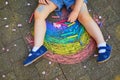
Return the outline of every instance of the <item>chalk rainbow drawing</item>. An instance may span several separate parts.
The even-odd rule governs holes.
[[[77,20],[74,22],[73,23],[67,22],[67,18],[68,18],[69,11],[68,11],[63,8],[62,11],[56,12],[54,12],[47,18],[46,23],[47,28],[45,37],[44,42],[44,44],[49,51],[50,51],[49,53],[45,55],[45,57],[53,61],[65,64],[70,64],[77,63],[82,61],[91,55],[92,55],[96,45],[94,41],[89,35],[86,31],[82,24],[77,21]],[[32,33],[33,35],[33,31],[32,29]]]

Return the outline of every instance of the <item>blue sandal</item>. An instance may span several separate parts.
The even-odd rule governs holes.
[[[24,66],[27,66],[31,64],[41,57],[46,53],[47,53],[47,47],[46,49],[43,45],[35,52],[31,51],[25,61],[23,62]]]
[[[110,58],[111,54],[112,47],[107,44],[106,45],[105,47],[99,47],[98,50],[105,49],[106,49],[106,52],[102,53],[99,53],[98,55],[97,62],[100,63],[104,62],[108,60]]]

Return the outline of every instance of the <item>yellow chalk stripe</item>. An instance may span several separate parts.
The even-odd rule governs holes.
[[[67,26],[69,27],[75,24],[75,22],[72,22],[72,23]]]

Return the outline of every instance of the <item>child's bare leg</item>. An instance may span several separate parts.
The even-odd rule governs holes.
[[[99,63],[106,61],[110,58],[111,50],[111,46],[110,46],[107,44],[106,43],[103,37],[103,35],[100,29],[96,23],[91,17],[89,14],[88,9],[87,11],[87,7],[85,3],[83,3],[80,11],[78,16],[78,20],[82,23],[89,34],[94,38],[97,43],[98,47],[98,52],[99,54],[97,60]],[[74,7],[73,5],[72,7]]]
[[[40,4],[39,4],[34,13],[35,17],[33,18],[35,18],[34,29],[34,42],[35,40],[34,45],[36,47],[41,47],[39,46],[43,45],[45,33],[46,31],[46,24],[45,20],[49,14],[57,8],[57,6],[51,2],[48,2],[50,3],[46,5]]]
[[[79,14],[78,19],[85,27],[88,33],[94,38],[98,45],[99,44],[105,42],[104,37],[103,39],[102,31],[101,33],[100,29],[96,23],[91,17],[89,14],[85,3],[82,5],[82,7]]]
[[[47,49],[43,46],[44,38],[46,30],[46,25],[45,20],[49,14],[50,13],[57,8],[52,2],[48,2],[50,3],[46,5],[40,4],[39,4],[34,13],[35,17],[34,30],[34,46],[32,50],[29,54],[27,58],[26,59],[23,64],[25,65],[23,66],[27,66],[31,64],[42,56],[47,52]]]
[[[97,44],[104,43],[105,41],[103,37],[102,33],[100,29],[96,23],[91,17],[89,14],[88,9],[87,11],[87,7],[85,3],[83,3],[82,7],[79,14],[78,19],[84,26],[87,31],[95,40]]]

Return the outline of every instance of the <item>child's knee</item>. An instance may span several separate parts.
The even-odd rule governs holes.
[[[87,7],[85,3],[81,6],[81,8],[80,13],[85,12],[87,11]]]
[[[79,19],[82,21],[87,21],[91,19],[91,18],[87,9],[87,7],[85,3],[84,3],[81,8],[81,9],[79,13]]]
[[[83,22],[86,22],[91,21],[91,16],[88,14],[79,14],[79,20]]]
[[[35,11],[39,12],[39,13],[43,12],[43,11],[45,7],[44,5],[38,5],[38,6]]]
[[[39,13],[39,12],[35,10],[34,13],[34,18],[37,19],[45,19],[46,18],[45,14],[41,13]]]
[[[44,5],[41,5],[37,7],[34,12],[34,17],[37,18],[44,18],[44,20],[47,16],[47,15],[44,10]]]

